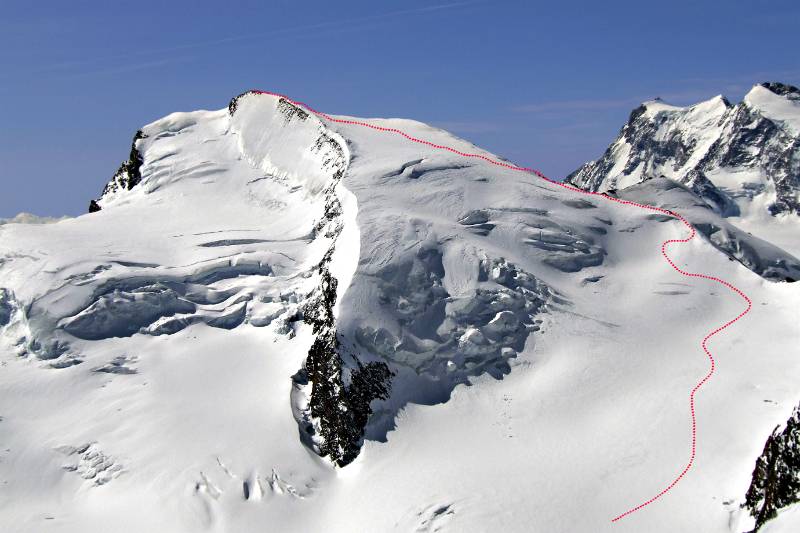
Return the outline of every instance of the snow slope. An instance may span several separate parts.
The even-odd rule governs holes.
[[[698,455],[691,473],[665,498],[613,525],[609,519],[659,492],[687,462],[690,439],[688,391],[708,369],[698,341],[742,310],[741,300],[709,281],[684,279],[662,260],[660,242],[686,235],[681,223],[634,208],[574,193],[540,179],[356,125],[328,123],[279,97],[246,93],[225,110],[173,114],[142,128],[126,161],[89,215],[45,225],[3,224],[0,233],[0,520],[14,531],[486,531],[744,531],[750,524],[741,505],[765,438],[797,405],[799,285],[768,281],[700,237],[672,251],[682,269],[712,273],[737,285],[754,300],[754,311],[710,343],[719,363],[714,379],[698,395]],[[410,120],[369,118],[368,122],[463,151],[489,154],[443,131]],[[662,186],[659,201],[685,204],[693,193]],[[711,225],[726,222],[708,209],[682,205]],[[769,264],[773,247],[753,246],[756,261]]]

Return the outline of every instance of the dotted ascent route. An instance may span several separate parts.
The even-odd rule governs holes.
[[[726,281],[710,275],[688,272],[677,266],[667,253],[667,246],[676,243],[689,243],[696,235],[696,230],[683,216],[676,212],[662,208],[621,199],[602,193],[588,191],[550,179],[539,171],[532,168],[522,167],[496,160],[481,154],[465,153],[448,146],[440,145],[421,139],[416,138],[396,128],[387,128],[364,122],[337,118],[316,110],[307,104],[293,100],[283,95],[266,91],[253,90],[252,93],[269,95],[282,98],[294,105],[305,108],[310,112],[330,122],[366,127],[375,130],[399,135],[413,142],[450,152],[468,158],[481,159],[491,164],[512,170],[530,173],[551,184],[576,193],[599,197],[606,200],[668,215],[677,218],[689,229],[689,235],[682,239],[668,239],[661,244],[661,254],[671,267],[682,275],[688,277],[705,279],[721,284],[735,293],[746,301],[747,306],[739,315],[708,333],[701,342],[701,346],[709,360],[710,367],[707,373],[692,389],[689,396],[689,402],[691,417],[691,452],[688,462],[679,474],[662,490],[653,497],[611,519],[613,523],[655,502],[676,486],[692,467],[696,456],[697,442],[695,396],[698,390],[711,378],[715,371],[715,360],[707,345],[710,339],[739,320],[752,309],[752,301],[743,291]]]

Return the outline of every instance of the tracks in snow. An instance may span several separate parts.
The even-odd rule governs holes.
[[[710,339],[727,328],[747,314],[752,309],[752,301],[744,292],[730,283],[717,277],[705,274],[688,272],[677,266],[667,253],[668,247],[672,244],[689,243],[696,235],[696,230],[683,216],[676,212],[658,207],[625,200],[602,193],[583,190],[549,178],[536,169],[518,166],[491,158],[481,154],[466,153],[448,146],[440,145],[421,139],[416,138],[396,128],[387,128],[360,121],[334,118],[302,102],[295,101],[283,95],[266,91],[252,90],[253,93],[280,97],[293,104],[304,108],[321,118],[330,122],[359,126],[402,136],[410,141],[453,153],[463,157],[483,160],[493,165],[513,170],[532,174],[549,183],[575,193],[598,197],[605,200],[654,212],[677,218],[689,229],[689,235],[682,239],[670,239],[662,243],[661,252],[664,258],[672,268],[685,277],[706,279],[722,285],[738,295],[747,303],[747,307],[737,316],[708,333],[701,342],[701,346],[709,361],[710,366],[708,372],[692,389],[689,396],[691,420],[691,450],[689,460],[678,475],[663,489],[654,496],[612,518],[612,522],[616,522],[655,502],[675,487],[691,468],[696,457],[697,443],[695,400],[696,393],[715,373],[715,360],[707,345]]]

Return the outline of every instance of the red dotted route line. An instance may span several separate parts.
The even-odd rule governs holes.
[[[494,159],[481,154],[466,153],[448,146],[440,145],[421,139],[416,138],[396,128],[387,128],[360,121],[335,118],[316,110],[303,102],[295,101],[283,95],[266,91],[254,90],[250,93],[269,95],[279,97],[328,121],[336,123],[361,126],[380,131],[399,135],[413,142],[450,152],[464,157],[479,159],[500,167],[533,174],[545,181],[573,192],[602,198],[606,200],[668,215],[677,218],[689,229],[689,236],[682,239],[668,239],[661,244],[661,252],[664,258],[672,268],[684,276],[709,280],[721,284],[738,295],[746,301],[747,307],[737,316],[707,334],[701,342],[701,346],[709,360],[710,366],[708,373],[697,383],[691,391],[689,399],[691,418],[691,452],[688,462],[680,473],[662,490],[654,496],[640,504],[614,517],[611,521],[615,522],[651,504],[669,492],[688,472],[692,466],[696,457],[697,441],[695,402],[695,396],[698,390],[711,378],[715,371],[715,360],[707,345],[710,339],[746,315],[752,309],[752,301],[743,291],[726,281],[710,275],[688,272],[677,266],[667,253],[667,246],[674,243],[687,243],[696,236],[696,230],[683,216],[676,212],[662,208],[621,199],[602,193],[587,191],[549,178],[536,169],[518,166]]]

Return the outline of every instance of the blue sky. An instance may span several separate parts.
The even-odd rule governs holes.
[[[658,96],[673,104],[688,104],[722,93],[737,101],[756,82],[771,80],[800,84],[797,30],[800,25],[800,2],[784,0],[631,2],[627,1],[402,1],[245,1],[205,2],[174,0],[123,2],[2,0],[0,12],[0,218],[26,211],[44,215],[81,214],[127,155],[133,133],[141,126],[173,111],[223,108],[232,96],[254,87],[283,93],[331,113],[412,118],[438,125],[520,164],[533,166],[553,177],[562,177],[585,161],[600,156],[638,102]]]

